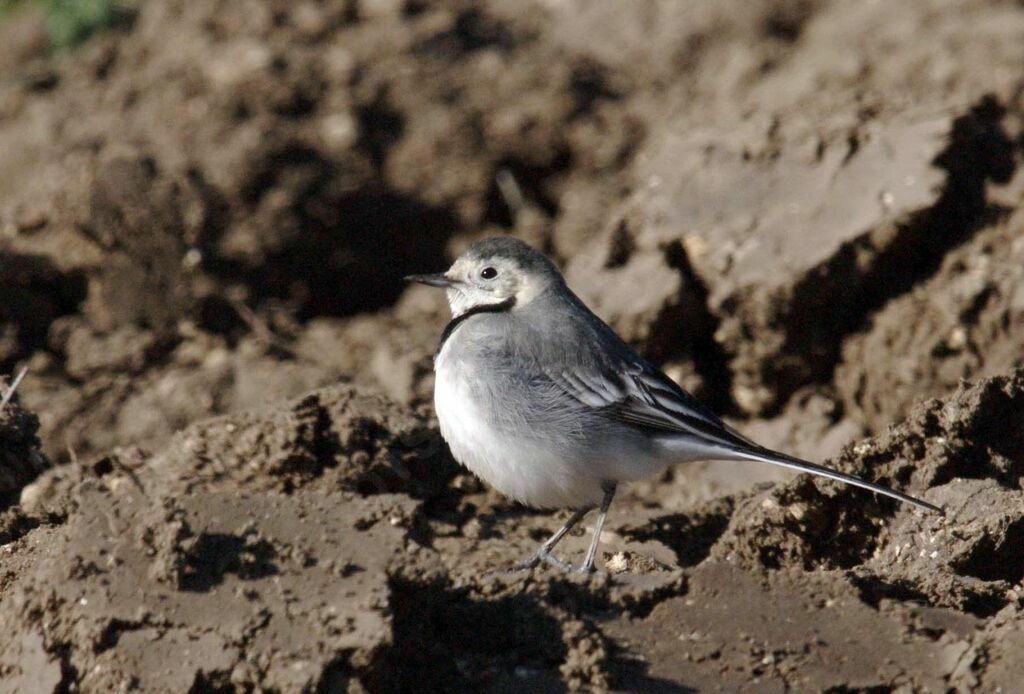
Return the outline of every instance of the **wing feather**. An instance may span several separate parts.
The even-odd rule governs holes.
[[[655,432],[687,434],[731,446],[749,446],[753,444],[728,427],[693,396],[652,367],[642,362],[621,364],[618,368],[564,370],[549,375],[566,393],[585,405],[603,410],[610,416],[624,423]]]
[[[544,330],[526,330],[519,332],[523,353],[532,355],[538,368],[537,376],[548,386],[553,384],[578,402],[628,426],[643,430],[653,437],[676,438],[692,438],[728,454],[730,459],[743,459],[767,463],[834,479],[928,509],[941,511],[936,506],[874,483],[767,449],[749,440],[724,423],[694,397],[638,355],[595,316],[571,293],[567,303],[559,303],[564,297],[551,298],[548,308],[556,320],[543,322]]]

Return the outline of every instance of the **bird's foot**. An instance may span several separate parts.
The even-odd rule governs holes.
[[[585,563],[579,567],[573,570],[573,573],[583,576],[595,576],[602,577],[606,576],[606,572],[596,567],[593,562]]]
[[[597,572],[596,568],[592,565],[588,566],[586,565],[582,565],[572,571],[579,575],[586,576]]]
[[[545,553],[539,558],[544,562],[564,572],[569,572],[573,571],[573,567],[571,564],[564,562],[553,555],[549,553]]]
[[[572,565],[564,562],[545,550],[539,550],[522,561],[515,564],[507,569],[495,570],[487,573],[493,575],[509,575],[531,570],[538,566],[542,562],[567,573],[578,571]]]
[[[595,567],[593,563],[576,566],[563,561],[546,551],[539,550],[524,560],[506,569],[500,569],[489,571],[486,575],[511,575],[532,570],[543,562],[567,574],[573,574],[583,576],[604,576],[605,572]]]

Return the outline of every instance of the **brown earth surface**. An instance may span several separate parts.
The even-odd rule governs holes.
[[[612,0],[352,0],[197,3],[163,0],[133,5],[126,21],[70,52],[49,54],[38,9],[26,4],[0,20],[0,370],[29,373],[0,414],[0,691],[810,690],[1013,691],[1024,672],[1024,369],[1024,7],[1009,1],[619,3]],[[564,519],[511,505],[452,462],[433,420],[431,352],[448,315],[440,295],[402,282],[404,274],[439,270],[475,237],[514,234],[551,253],[579,294],[641,351],[754,439],[920,495],[948,511],[939,518],[848,488],[762,467],[712,463],[675,468],[622,494],[604,531],[603,576],[569,578],[546,568],[514,577],[490,574],[522,557]],[[587,544],[584,533],[568,536],[558,552],[575,561]]]

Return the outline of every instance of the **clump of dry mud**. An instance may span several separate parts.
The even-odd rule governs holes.
[[[390,566],[405,562],[424,537],[420,506],[454,474],[434,430],[380,398],[357,395],[351,387],[338,386],[314,392],[285,406],[207,421],[182,431],[157,455],[119,449],[88,463],[57,468],[21,491],[21,510],[42,525],[9,546],[3,586],[7,638],[0,670],[14,689],[42,691],[72,684],[85,691],[136,686],[149,690],[187,690],[191,687],[256,686],[285,690],[337,685],[351,677],[382,678],[388,671],[376,664],[391,638]]]
[[[49,463],[40,450],[40,442],[37,434],[39,422],[36,416],[21,407],[17,398],[11,390],[18,383],[0,379],[0,391],[7,401],[0,409],[0,545],[10,541],[32,525],[16,505],[23,488],[49,467]]]
[[[679,513],[629,502],[616,507],[602,553],[611,575],[579,580],[545,569],[517,577],[487,574],[521,556],[559,521],[498,503],[454,467],[430,422],[381,397],[362,395],[346,384],[322,389],[282,405],[208,420],[184,429],[156,454],[120,449],[88,462],[51,469],[21,491],[20,510],[32,521],[3,552],[0,666],[5,682],[19,690],[251,688],[387,691],[401,689],[612,687],[633,690],[673,684],[731,688],[771,679],[802,689],[908,687],[932,689],[1011,686],[1024,589],[1022,493],[1024,434],[1005,423],[1024,420],[1024,371],[961,388],[949,400],[924,402],[888,434],[848,447],[833,465],[921,496],[947,510],[943,518],[845,487],[802,478]],[[581,553],[587,538],[577,534],[560,548],[568,556]]]

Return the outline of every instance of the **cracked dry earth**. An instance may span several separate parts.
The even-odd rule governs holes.
[[[682,689],[973,689],[1013,691],[1024,630],[1023,432],[1005,423],[1024,418],[1024,371],[961,387],[949,399],[924,401],[887,434],[847,446],[832,465],[915,493],[947,509],[942,518],[832,483],[800,477],[676,513],[633,497],[616,506],[603,545],[608,575],[571,579],[546,567],[514,577],[487,574],[521,556],[559,521],[506,505],[452,464],[430,421],[380,397],[357,394],[350,385],[331,386],[284,404],[203,421],[184,430],[154,455],[118,449],[90,464],[52,468],[22,490],[20,504],[4,521],[23,530],[3,548],[0,672],[9,691],[49,691],[72,686],[82,691],[251,689],[340,691],[439,690]],[[560,548],[568,556],[581,555],[587,538],[577,533]]]

